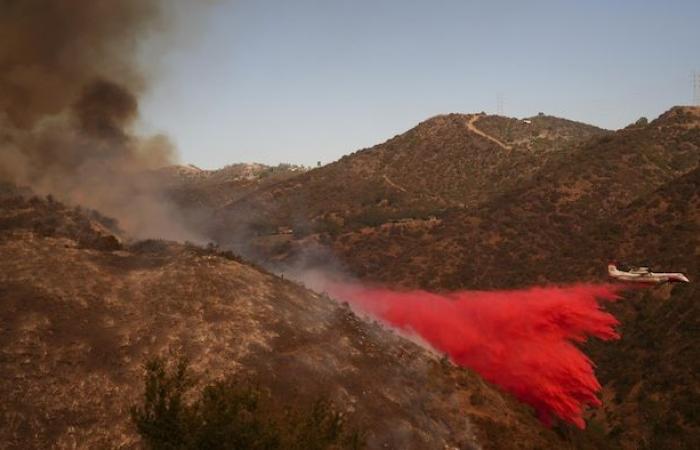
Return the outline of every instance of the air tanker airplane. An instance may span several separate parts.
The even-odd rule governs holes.
[[[682,273],[663,273],[651,272],[648,267],[630,267],[628,271],[618,269],[615,264],[611,263],[608,266],[608,272],[611,277],[621,281],[628,282],[656,284],[680,282],[688,283],[689,279]]]

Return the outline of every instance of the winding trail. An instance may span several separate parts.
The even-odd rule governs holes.
[[[390,180],[386,174],[383,174],[383,179],[391,186],[403,192],[408,192],[406,189],[392,181],[393,180]]]
[[[502,148],[509,150],[513,148],[512,147],[503,143],[503,142],[492,136],[485,133],[477,128],[476,129],[475,122],[479,119],[480,115],[473,115],[466,124],[468,129],[476,134],[489,140],[493,142]]]

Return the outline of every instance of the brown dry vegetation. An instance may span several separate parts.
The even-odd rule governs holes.
[[[700,371],[700,291],[697,286],[700,275],[700,168],[669,183],[653,194],[638,200],[616,214],[614,222],[618,224],[620,233],[617,245],[619,255],[629,261],[644,261],[653,256],[653,264],[687,272],[693,284],[685,286],[658,288],[652,291],[634,295],[632,301],[614,305],[614,311],[623,321],[623,339],[611,345],[590,347],[591,353],[598,363],[601,379],[612,395],[605,412],[611,436],[614,440],[647,449],[693,449],[700,440],[700,387],[697,382],[697,375]]]
[[[623,239],[627,230],[615,217],[625,207],[643,201],[663,186],[697,167],[700,157],[700,129],[676,124],[677,115],[673,110],[642,129],[625,130],[591,141],[571,151],[557,153],[528,181],[506,193],[497,195],[475,209],[448,209],[440,215],[441,221],[435,226],[416,223],[415,227],[375,227],[360,233],[348,230],[331,240],[334,251],[353,272],[364,278],[407,286],[440,289],[516,287],[544,281],[566,282],[584,279],[599,279],[605,275],[599,261],[617,257],[617,246]],[[647,223],[649,232],[655,230],[647,217],[638,217],[637,223]],[[391,264],[382,264],[384,253],[391,253]]]
[[[341,305],[214,250],[160,241],[144,241],[111,248],[89,245],[107,233],[91,219],[54,201],[38,199],[26,200],[8,194],[0,203],[0,296],[3,306],[0,312],[0,369],[4,375],[0,380],[0,440],[3,448],[134,448],[140,444],[128,410],[140,397],[144,361],[173,351],[187,356],[205,383],[234,373],[250,376],[286,404],[304,405],[324,395],[342,407],[348,420],[366,431],[369,448],[562,448],[558,436],[540,425],[531,412],[469,371],[458,369],[414,344],[375,325],[365,323]]]
[[[546,154],[569,148],[588,138],[605,134],[604,130],[568,121],[560,134],[556,121],[540,120],[528,125],[530,140],[520,140],[511,148],[503,148],[492,141],[469,130],[468,125],[475,115],[450,114],[431,118],[408,131],[372,148],[358,151],[324,167],[287,180],[264,187],[221,208],[209,234],[222,243],[241,243],[251,236],[271,233],[279,226],[291,226],[300,237],[316,232],[336,233],[403,219],[423,219],[442,214],[446,209],[472,207],[482,203],[495,194],[509,190],[529,178],[533,171],[547,161]],[[488,116],[479,116],[476,125],[494,120]],[[503,119],[519,124],[518,119]]]
[[[220,207],[237,200],[252,192],[295,176],[307,170],[305,167],[282,164],[275,166],[268,166],[260,164],[232,164],[221,169],[215,170],[204,170],[191,166],[170,166],[159,170],[154,174],[163,181],[170,195],[183,210]]]

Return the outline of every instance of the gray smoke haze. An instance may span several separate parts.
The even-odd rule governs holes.
[[[153,30],[167,27],[161,10],[168,2],[155,0],[0,0],[0,180],[28,186],[40,194],[52,194],[61,200],[90,207],[118,219],[122,228],[135,237],[156,237],[197,240],[179,221],[157,180],[145,172],[175,163],[175,152],[167,138],[160,136],[146,138],[133,135],[132,127],[138,116],[138,97],[148,84],[136,62],[139,43]]]

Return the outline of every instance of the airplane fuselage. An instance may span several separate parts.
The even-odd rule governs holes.
[[[611,277],[620,281],[638,283],[656,284],[665,283],[673,283],[677,282],[688,283],[689,279],[684,274],[680,273],[652,272],[645,269],[643,270],[637,270],[625,271],[619,270],[616,266],[612,264],[608,266],[608,272]]]

